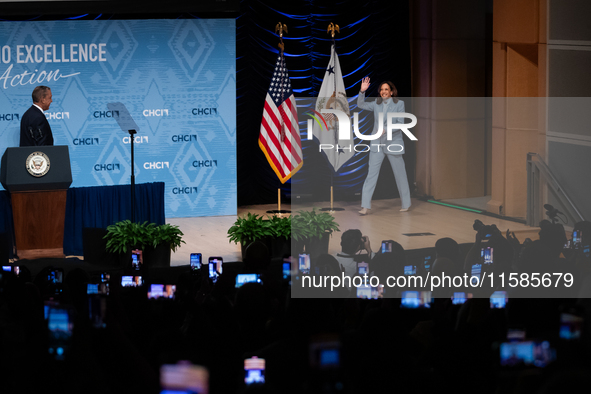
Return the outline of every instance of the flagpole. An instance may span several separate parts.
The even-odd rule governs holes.
[[[335,46],[333,51],[331,47],[331,60],[330,64],[335,64],[336,51],[335,30],[340,34],[339,27],[331,22],[327,29],[327,33],[330,33],[332,38],[332,46]],[[333,195],[334,173],[334,169],[333,167],[331,173],[330,192],[330,208],[321,208],[320,211],[327,211],[333,213],[336,211],[343,211],[345,208],[335,208],[334,205]],[[335,99],[337,98],[336,89],[337,89],[336,78],[336,73],[333,73],[334,83],[334,95]]]
[[[275,32],[279,32],[280,44],[279,42],[278,46],[280,50],[281,57],[283,57],[284,49],[284,44],[282,38],[285,31],[287,34],[287,26],[280,22],[276,25]],[[278,188],[278,195],[277,210],[269,210],[265,213],[276,214],[277,216],[281,216],[284,214],[291,214],[291,210],[281,210],[281,188]]]

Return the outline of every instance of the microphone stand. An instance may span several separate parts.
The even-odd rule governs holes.
[[[135,221],[135,176],[134,153],[134,135],[137,133],[136,130],[127,130],[130,135],[131,151],[131,222],[134,223]]]

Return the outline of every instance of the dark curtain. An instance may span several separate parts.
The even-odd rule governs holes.
[[[68,189],[67,196],[63,248],[66,255],[83,256],[83,242],[82,231],[84,227],[97,228],[103,228],[122,220],[131,219],[131,190],[129,185],[117,185],[115,186],[107,186],[72,188]],[[160,225],[165,223],[164,192],[166,185],[162,182],[157,182],[136,185],[135,200],[135,221],[141,223],[146,221]],[[0,244],[4,241],[8,242],[10,258],[14,258],[14,234],[12,210],[8,191],[1,191],[0,196]]]
[[[119,221],[131,219],[131,189],[129,185],[118,185],[114,186],[108,186],[73,188],[68,189],[64,235],[64,254],[83,256],[83,246],[82,229],[86,227],[97,228],[104,228]],[[160,182],[136,185],[135,198],[135,221],[141,223],[146,221],[160,225],[165,223],[164,194],[165,184]]]
[[[8,253],[9,258],[14,258],[14,236],[13,219],[10,198],[10,194],[6,191],[0,191],[0,258],[2,258],[2,264],[7,263],[4,261],[4,255]]]

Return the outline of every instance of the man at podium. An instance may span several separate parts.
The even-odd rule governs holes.
[[[20,132],[20,147],[29,146],[52,146],[54,142],[51,128],[43,112],[48,110],[52,101],[52,93],[50,88],[46,86],[36,86],[32,93],[33,104],[23,115],[21,119]]]

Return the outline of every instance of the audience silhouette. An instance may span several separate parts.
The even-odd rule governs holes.
[[[131,273],[110,267],[109,287],[87,286],[99,283],[100,272],[74,267],[46,266],[31,276],[30,265],[21,265],[18,273],[3,271],[0,277],[0,374],[4,393],[39,392],[84,393],[160,393],[159,374],[160,366],[185,360],[209,369],[209,393],[351,393],[383,390],[418,393],[448,390],[458,392],[553,392],[583,380],[587,371],[590,336],[591,261],[588,247],[591,222],[580,222],[574,227],[584,235],[576,248],[569,248],[564,227],[544,220],[540,225],[539,240],[520,243],[512,233],[503,234],[494,226],[478,227],[474,243],[460,245],[451,238],[439,238],[432,249],[407,251],[395,240],[372,252],[370,240],[359,230],[346,230],[341,237],[341,252],[335,256],[324,254],[312,259],[310,276],[347,278],[376,277],[370,292],[358,297],[358,286],[321,286],[303,294],[311,298],[291,298],[291,288],[303,285],[295,263],[291,268],[291,282],[282,275],[286,260],[271,259],[264,243],[248,246],[244,262],[224,263],[224,271],[214,285],[205,270],[193,272],[187,267],[143,268],[144,287],[120,287],[121,277]],[[410,284],[398,287],[387,284],[388,278],[447,275],[461,277],[474,275],[474,265],[482,265],[493,274],[505,276],[505,285],[483,291],[468,285],[443,287],[429,295]],[[572,275],[573,286],[510,287],[508,278],[548,273],[554,282],[558,275]],[[244,360],[253,356],[266,359],[265,383],[245,386]],[[147,299],[147,287],[160,283],[177,285],[174,299]],[[236,274],[258,273],[262,281],[234,287]],[[495,303],[488,300],[493,290],[504,292]],[[90,289],[109,289],[108,294],[87,294]],[[410,303],[402,292],[419,293]],[[367,265],[360,274],[358,263],[364,261]],[[421,306],[416,309],[401,308],[416,303]]]

